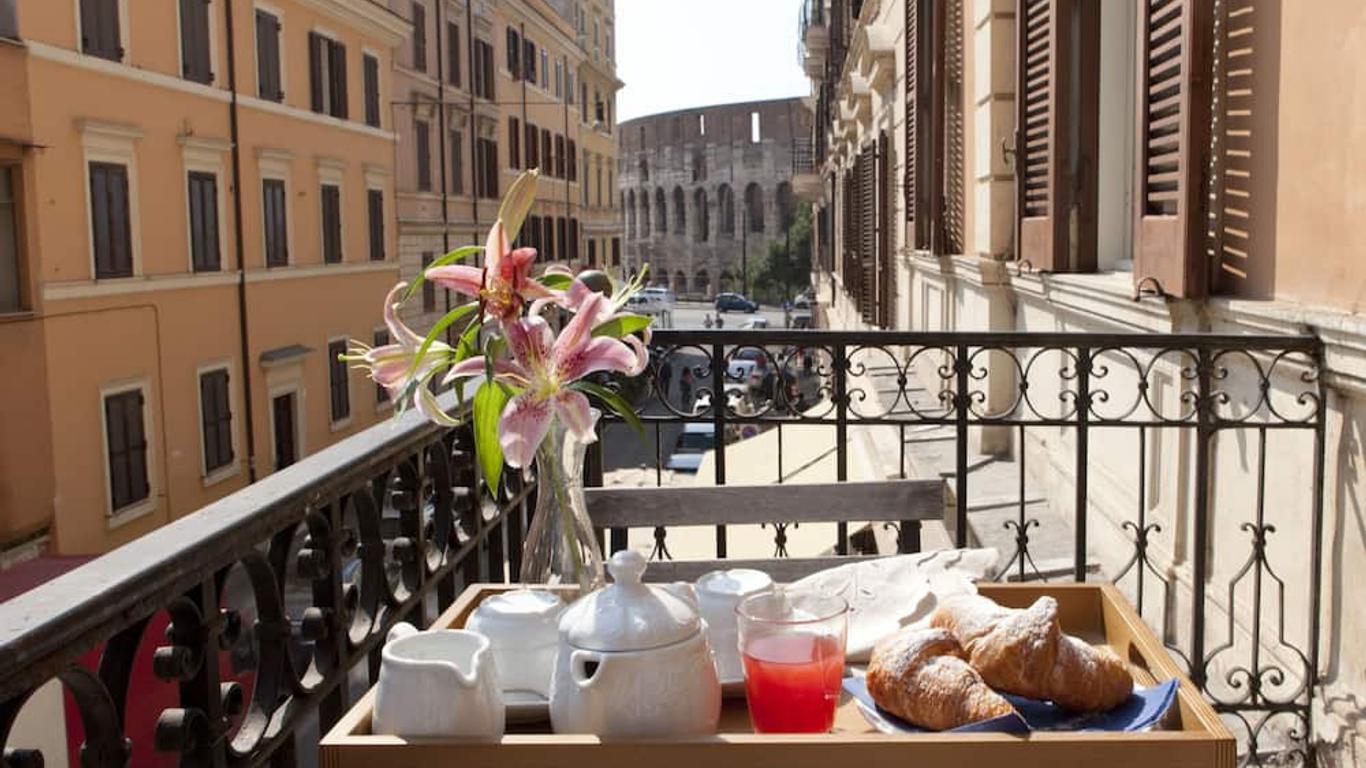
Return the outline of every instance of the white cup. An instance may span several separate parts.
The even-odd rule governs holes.
[[[442,737],[496,740],[502,735],[505,725],[505,710],[497,669],[487,636],[467,630],[435,630],[420,632],[408,623],[399,623],[391,629],[384,647],[372,721],[372,733],[412,737]]]
[[[515,590],[487,598],[478,606],[465,623],[467,629],[481,633],[489,638],[505,691],[528,691],[548,699],[559,641],[558,623],[565,606],[559,596],[551,592],[539,590]]]
[[[772,591],[774,582],[765,572],[751,569],[712,570],[696,581],[695,590],[700,613],[706,624],[720,679],[724,683],[743,681],[743,666],[739,655],[736,607],[740,601],[749,596]]]

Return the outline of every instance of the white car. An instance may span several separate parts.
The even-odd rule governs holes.
[[[670,312],[674,309],[675,295],[670,289],[663,287],[646,287],[631,298],[629,303],[634,311],[650,314],[656,314]]]
[[[770,327],[768,319],[763,317],[752,317],[743,321],[739,327],[740,330],[766,329]]]

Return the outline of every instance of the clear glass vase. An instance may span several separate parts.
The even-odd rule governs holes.
[[[583,483],[585,453],[588,442],[578,438],[556,417],[536,454],[537,503],[524,545],[520,576],[520,582],[542,584],[577,584],[585,594],[605,584],[604,560],[588,515]],[[593,414],[594,424],[600,414],[595,410]]]

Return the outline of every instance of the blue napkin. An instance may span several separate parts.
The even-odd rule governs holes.
[[[1016,709],[1019,715],[1008,715],[954,728],[952,732],[990,732],[1021,733],[1034,730],[1131,732],[1146,730],[1159,722],[1175,699],[1179,683],[1174,678],[1150,688],[1136,687],[1127,701],[1112,710],[1098,713],[1078,713],[1066,710],[1048,701],[1033,700],[1008,694],[1002,694]],[[857,702],[863,714],[881,730],[920,733],[929,731],[908,723],[877,707],[862,677],[848,677],[843,680],[843,687]]]

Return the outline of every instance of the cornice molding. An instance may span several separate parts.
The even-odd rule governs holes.
[[[379,38],[390,47],[399,45],[411,34],[412,28],[408,20],[378,3],[370,0],[297,0],[300,4],[354,27],[367,31]]]

